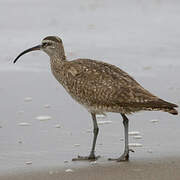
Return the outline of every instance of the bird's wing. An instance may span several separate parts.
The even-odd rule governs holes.
[[[135,81],[132,77],[122,70],[115,66],[110,64],[98,61],[86,59],[80,59],[71,61],[68,72],[73,76],[73,87],[78,91],[77,95],[81,93],[82,98],[87,98],[92,104],[96,103],[107,104],[116,104],[123,105],[127,104],[127,106],[131,105],[135,103],[142,104],[144,103],[157,101],[158,98],[146,90]]]

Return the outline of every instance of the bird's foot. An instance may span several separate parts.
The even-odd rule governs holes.
[[[128,151],[123,153],[119,158],[110,158],[107,160],[112,161],[122,162],[129,161],[129,152],[134,152],[134,150],[130,149]]]
[[[88,156],[79,156],[79,154],[77,158],[73,158],[72,161],[95,161],[99,158],[101,157],[99,156],[92,155]]]
[[[128,161],[129,159],[129,154],[124,154],[118,158],[110,158],[107,160],[111,161],[115,161],[120,162]]]

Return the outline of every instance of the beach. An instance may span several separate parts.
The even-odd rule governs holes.
[[[169,180],[169,179],[178,180],[180,176],[179,167],[180,169],[180,164],[179,159],[173,158],[169,158],[171,159],[151,161],[139,161],[129,162],[107,165],[94,165],[90,167],[86,168],[77,169],[77,168],[73,169],[73,172],[66,172],[61,169],[47,170],[42,171],[42,170],[17,174],[12,174],[0,177],[4,180],[21,180],[25,179],[30,180],[32,179],[37,180],[35,179],[40,180],[42,179],[47,180],[51,179],[52,180],[56,180],[60,179],[65,180],[77,179],[80,180],[87,179],[102,180],[100,179],[109,180],[109,179],[116,180],[116,179],[129,180],[133,179],[136,180],[143,179],[154,180],[158,179]]]

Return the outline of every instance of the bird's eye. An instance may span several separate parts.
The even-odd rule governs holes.
[[[52,44],[48,42],[43,42],[45,43],[42,43],[43,48],[44,47],[51,46]]]

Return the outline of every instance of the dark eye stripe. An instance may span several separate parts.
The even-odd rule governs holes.
[[[41,45],[44,47],[46,47],[52,45],[52,43],[46,42],[45,42]]]

